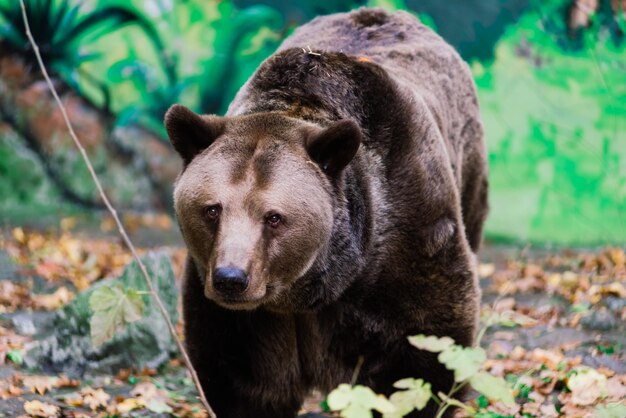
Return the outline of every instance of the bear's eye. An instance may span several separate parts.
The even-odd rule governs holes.
[[[275,228],[279,226],[282,221],[282,217],[278,214],[271,214],[266,217],[266,223],[271,227]]]
[[[218,205],[212,205],[205,208],[205,213],[208,218],[213,220],[218,218],[221,212],[221,207]]]

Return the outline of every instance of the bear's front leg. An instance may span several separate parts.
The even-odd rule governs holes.
[[[190,358],[199,377],[207,399],[219,418],[295,418],[307,390],[301,380],[293,318],[269,313],[260,309],[255,311],[233,311],[222,308],[204,297],[202,285],[193,263],[188,260],[183,285],[183,311],[185,326],[185,341]]]

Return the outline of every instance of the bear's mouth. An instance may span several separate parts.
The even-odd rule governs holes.
[[[208,289],[205,289],[205,297],[213,301],[221,307],[231,310],[253,310],[273,299],[277,290],[276,286],[269,284],[262,287],[264,287],[262,294],[253,296],[248,292],[232,295],[217,294]]]
[[[227,309],[234,310],[253,310],[259,307],[266,299],[265,297],[257,298],[253,299],[244,297],[230,297],[218,296],[209,298],[220,306]]]

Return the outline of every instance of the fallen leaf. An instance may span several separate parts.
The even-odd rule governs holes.
[[[72,379],[68,377],[65,375],[60,375],[57,379],[55,385],[55,387],[60,388],[65,388],[76,387],[80,386],[80,381],[76,379]]]
[[[37,393],[43,395],[52,389],[55,383],[56,379],[49,376],[25,376],[23,379],[23,384],[27,389],[33,393]]]
[[[623,400],[621,402],[598,406],[594,411],[593,418],[622,418],[626,417],[626,404]]]
[[[92,410],[97,410],[97,409],[106,407],[110,399],[110,395],[105,392],[101,388],[97,389],[94,389],[90,387],[86,387],[79,392],[83,399],[83,404],[87,406]]]
[[[135,386],[131,392],[131,394],[141,401],[141,403],[147,407],[151,411],[157,413],[169,413],[173,411],[168,404],[169,398],[167,392],[162,389],[157,388],[155,384],[151,382],[141,382]]]
[[[117,413],[122,414],[128,414],[131,410],[143,408],[145,405],[142,399],[136,398],[128,398],[120,402],[115,405],[115,409]]]
[[[71,406],[78,407],[82,406],[84,402],[83,397],[80,393],[76,392],[72,392],[72,393],[65,394],[59,398],[64,402],[64,403]]]
[[[62,306],[66,304],[74,298],[74,294],[70,291],[64,286],[62,286],[53,293],[51,294],[35,294],[31,296],[33,300],[34,306],[36,308],[41,308],[47,310],[55,310]]]
[[[531,352],[530,357],[533,361],[539,362],[551,369],[556,369],[559,364],[563,361],[563,356],[562,354],[547,350],[537,348]]]
[[[489,277],[493,275],[495,271],[495,265],[492,263],[480,263],[478,267],[478,273],[480,277]]]
[[[626,375],[620,375],[618,376],[614,376],[609,378],[606,383],[607,397],[612,399],[619,400],[626,399]]]
[[[605,376],[593,369],[585,366],[580,366],[572,370],[571,375],[567,380],[567,387],[571,390],[572,394],[571,399],[574,404],[582,406],[590,405],[600,398],[607,396],[606,384],[607,380]]]
[[[26,236],[22,228],[18,227],[13,229],[12,234],[14,239],[19,242],[19,243],[24,244],[26,240]]]
[[[42,418],[56,417],[59,415],[60,411],[57,406],[42,402],[38,400],[34,400],[32,401],[26,401],[23,406],[26,413],[34,417],[44,417]]]

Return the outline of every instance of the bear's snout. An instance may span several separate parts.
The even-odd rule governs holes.
[[[249,282],[247,274],[241,269],[234,267],[221,267],[215,269],[212,276],[213,286],[216,292],[226,297],[239,295],[247,289]]]

